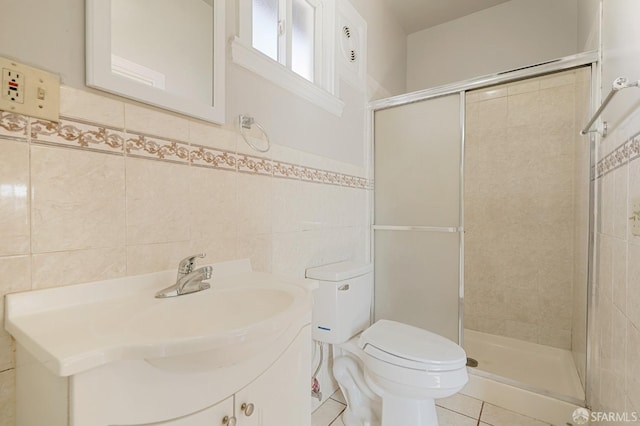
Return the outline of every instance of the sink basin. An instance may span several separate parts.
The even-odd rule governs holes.
[[[292,281],[269,274],[252,272],[248,260],[215,264],[210,289],[173,298],[159,299],[154,297],[155,292],[175,280],[175,271],[171,271],[66,287],[13,294],[6,297],[7,315],[6,328],[18,342],[57,375],[68,376],[112,362],[123,360],[143,360],[161,369],[187,371],[220,368],[253,357],[287,331],[292,324],[310,320],[311,304],[310,288],[304,280]]]
[[[269,321],[277,318],[279,314],[286,312],[295,300],[295,294],[288,288],[269,286],[265,288],[255,286],[245,287],[217,289],[176,297],[170,300],[163,300],[140,313],[131,317],[128,322],[132,332],[137,333],[147,339],[183,339],[215,334],[231,337],[246,333],[249,328],[264,330],[268,328]]]

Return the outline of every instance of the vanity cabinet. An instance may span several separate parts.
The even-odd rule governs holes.
[[[308,350],[307,355],[303,358],[291,352],[287,352],[262,375],[235,395],[237,426],[279,426],[283,425],[300,426],[310,425],[310,415],[306,416],[302,412],[310,412],[311,401],[310,396],[310,372],[307,367],[307,359],[311,360],[310,344],[307,344]]]
[[[311,366],[311,289],[308,283],[252,271],[247,259],[211,265],[216,279],[210,289],[196,294],[167,300],[153,298],[154,293],[176,278],[173,270],[99,282],[13,294],[6,296],[6,328],[16,340],[16,426],[311,426],[310,380]]]
[[[225,426],[224,418],[229,419],[233,417],[234,399],[232,396],[213,406],[198,412],[179,419],[146,424],[143,426]],[[234,426],[227,421],[226,426]]]
[[[204,410],[176,420],[134,426],[310,426],[310,399],[308,391],[309,383],[307,372],[306,360],[310,358],[310,354],[303,359],[298,351],[288,350],[272,365],[261,375],[234,395],[215,405]],[[303,374],[291,374],[299,372]]]

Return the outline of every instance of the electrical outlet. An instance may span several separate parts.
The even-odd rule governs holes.
[[[24,75],[19,71],[9,68],[2,68],[2,98],[8,101],[23,104],[24,102]]]
[[[0,98],[0,110],[31,116],[57,122],[59,118],[60,88],[60,80],[58,76],[5,58],[0,57],[0,67],[2,71],[2,94]]]
[[[636,198],[632,200],[631,211],[631,215],[629,218],[630,222],[631,233],[636,236],[640,236],[640,198]]]

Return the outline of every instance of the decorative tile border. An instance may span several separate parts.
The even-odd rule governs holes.
[[[14,139],[21,139],[26,140],[28,136],[28,118],[18,114],[0,111],[0,136],[5,136]]]
[[[190,148],[188,144],[161,138],[155,137],[133,132],[127,132],[127,136],[125,148],[127,156],[168,161],[188,164],[190,161]]]
[[[300,179],[302,172],[302,167],[297,165],[283,162],[275,161],[273,164],[273,176],[276,177],[292,179]]]
[[[239,172],[252,173],[271,176],[273,175],[273,164],[271,160],[259,157],[254,157],[246,155],[238,155],[237,164],[237,169]]]
[[[193,166],[207,167],[234,171],[237,170],[236,165],[237,159],[234,153],[230,152],[197,145],[191,145],[190,160]]]
[[[124,132],[102,126],[98,126],[76,121],[62,119],[57,123],[40,119],[31,119],[31,129],[30,133],[31,141],[49,144],[59,145],[76,148],[83,148],[101,152],[122,154],[124,143]]]
[[[596,164],[595,177],[596,179],[600,178],[618,168],[640,157],[640,132],[630,138],[625,142],[602,159]]]
[[[0,112],[0,137],[47,145],[91,151],[180,164],[260,175],[361,189],[373,189],[373,182],[361,177],[289,163],[192,144],[136,132],[127,131],[80,120],[64,117],[57,123],[6,112]]]

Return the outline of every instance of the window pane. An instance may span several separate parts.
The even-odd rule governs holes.
[[[313,81],[314,77],[314,53],[315,45],[314,41],[315,25],[315,8],[305,0],[293,0],[292,7],[293,22],[292,35],[292,70],[308,80]]]
[[[253,47],[275,60],[278,60],[278,0],[252,0],[252,10],[253,20],[252,24],[253,38],[252,43]]]

